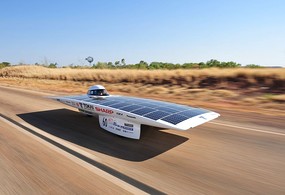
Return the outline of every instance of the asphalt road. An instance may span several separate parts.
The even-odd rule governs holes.
[[[164,130],[143,126],[141,140],[133,140],[117,136],[100,129],[97,118],[85,117],[75,110],[57,102],[46,98],[50,94],[28,90],[0,87],[0,194],[47,194],[78,193],[107,194],[148,193],[157,194],[161,193],[172,194],[285,194],[285,116],[271,116],[249,113],[222,111],[217,110],[222,116],[214,121],[186,131]]]

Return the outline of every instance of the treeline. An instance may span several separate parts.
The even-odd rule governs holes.
[[[97,62],[97,63],[90,66],[70,65],[66,66],[62,66],[63,69],[64,68],[76,68],[83,69],[81,68],[88,69],[86,68],[99,69],[143,69],[147,70],[162,69],[172,70],[177,69],[195,69],[214,68],[212,67],[221,68],[237,68],[241,67],[252,68],[261,68],[262,66],[251,64],[245,66],[241,66],[241,64],[235,62],[229,61],[231,62],[221,62],[217,60],[213,59],[210,60],[206,62],[194,63],[190,63],[178,64],[162,62],[152,62],[148,64],[148,63],[142,60],[138,63],[134,64],[126,64],[124,59],[120,60],[122,61],[110,62]],[[61,67],[57,63],[51,63],[47,65],[43,65],[36,63],[34,64],[37,65],[43,66],[49,68],[57,68]],[[0,63],[0,68],[11,66],[12,65],[8,62],[4,62]]]
[[[90,68],[99,69],[147,69],[151,70],[156,69],[166,69],[170,70],[177,69],[193,69],[214,68],[212,67],[221,68],[235,68],[242,67],[241,64],[235,62],[229,61],[231,62],[222,62],[213,59],[206,62],[194,63],[190,63],[178,64],[162,62],[152,62],[148,64],[148,63],[144,61],[140,61],[139,63],[133,64],[126,64],[124,59],[120,60],[122,61],[116,61],[115,63],[109,62],[96,62],[98,63],[92,65]],[[251,68],[259,68],[262,66],[252,64],[244,66],[244,67]],[[82,68],[82,66],[77,66],[71,65],[69,66],[65,66],[63,67],[78,68]]]

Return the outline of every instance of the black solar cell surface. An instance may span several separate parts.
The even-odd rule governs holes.
[[[157,120],[166,116],[171,115],[169,113],[161,111],[157,111],[144,115],[144,117],[155,120]]]
[[[89,102],[94,103],[92,101],[94,100],[91,98],[83,100]],[[99,101],[96,102],[99,103]]]
[[[169,108],[180,110],[178,111],[188,110],[192,108],[193,110],[193,107],[191,107],[184,105],[175,104],[172,104],[167,106]]]
[[[141,108],[141,106],[137,105],[129,105],[129,106],[121,108],[121,110],[128,111],[128,112]]]
[[[175,113],[180,111],[178,109],[174,109],[166,107],[160,107],[156,108],[156,109],[167,112],[171,113]]]
[[[72,99],[81,100],[90,98],[86,95],[82,95],[84,96],[77,96],[69,97]]]
[[[73,99],[81,101],[86,101],[92,103],[110,107],[111,108],[122,110],[128,112],[154,120],[160,119],[175,125],[183,121],[195,116],[209,112],[210,111],[204,109],[194,108],[189,106],[166,102],[141,98],[130,97],[120,96],[111,96],[100,99],[90,98],[86,95],[82,95],[80,96],[68,96],[67,98]]]
[[[176,124],[175,125],[185,120],[189,119],[189,117],[184,116],[176,114],[172,114],[174,115],[171,115],[161,119],[162,120],[168,122],[172,124]]]
[[[128,105],[130,104],[126,103],[122,102],[124,103],[118,103],[110,105],[110,107],[119,109],[123,107],[130,106]]]
[[[157,110],[150,108],[145,107],[141,108],[130,112],[138,115],[144,115],[148,113],[156,111]]]
[[[144,103],[140,103],[137,105],[148,107],[153,108],[160,107],[156,105],[155,104],[145,103]]]
[[[121,102],[115,101],[105,101],[107,102],[103,102],[99,104],[102,105],[108,106],[113,105]],[[95,101],[94,103],[96,103]]]
[[[203,109],[199,109],[195,108],[193,109],[184,111],[179,113],[179,114],[190,118],[195,116],[209,112],[209,111]]]

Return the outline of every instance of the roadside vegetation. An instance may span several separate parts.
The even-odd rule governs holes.
[[[142,60],[139,63],[135,64],[126,64],[124,59],[122,59],[121,62],[117,60],[114,64],[111,62],[97,62],[99,63],[93,65],[92,68],[99,69],[146,69],[150,70],[159,69],[166,69],[170,70],[179,69],[193,69],[210,68],[214,67],[221,68],[233,68],[240,67],[241,65],[235,62],[221,62],[217,60],[212,59],[212,60],[206,62],[206,63],[202,62],[198,63],[191,63],[177,64],[162,62],[152,62],[148,64],[148,63]]]
[[[255,69],[238,68],[224,69],[213,68],[203,69],[192,69],[186,70],[182,69],[174,70],[134,70],[116,69],[112,70],[106,69],[82,69],[60,68],[48,68],[40,66],[13,66],[11,67],[7,67],[0,70],[0,77],[13,77],[22,78],[45,79],[57,80],[80,81],[105,82],[112,84],[119,83],[138,83],[148,85],[155,85],[184,86],[190,88],[228,89],[245,90],[254,88],[272,93],[277,93],[285,91],[285,69],[271,69],[267,68]]]
[[[212,68],[176,69],[172,70],[166,69],[153,69],[149,70],[145,69],[122,69],[118,68],[110,69],[78,68],[72,68],[68,67],[64,68],[49,67],[31,65],[27,66],[13,66],[7,65],[0,70],[0,81],[1,85],[13,86],[30,89],[41,90],[55,91],[59,93],[67,93],[71,94],[78,93],[85,93],[88,87],[95,84],[101,84],[107,87],[110,92],[117,94],[123,94],[164,100],[182,103],[197,106],[209,107],[231,109],[244,107],[242,109],[253,111],[271,109],[278,110],[280,113],[285,111],[285,68],[245,68],[241,67],[227,68]]]
[[[228,62],[223,62],[213,59],[210,60],[206,62],[198,62],[200,63],[192,62],[180,64],[179,63],[173,64],[175,63],[160,62],[154,62],[148,63],[142,60],[138,63],[134,64],[127,64],[124,59],[119,60],[121,61],[109,62],[98,62],[94,64],[90,64],[89,66],[83,66],[71,64],[67,66],[60,66],[56,63],[49,63],[45,62],[45,64],[34,63],[38,66],[43,66],[49,68],[61,68],[84,69],[141,69],[146,70],[165,69],[169,70],[182,69],[194,69],[215,68],[238,68],[242,67],[239,63],[230,61]],[[263,68],[262,66],[254,64],[248,64],[250,65],[243,66],[243,67],[248,68]],[[7,66],[11,66],[9,62],[3,62],[0,64],[0,68],[3,68]],[[18,65],[22,65],[24,64],[20,64]]]

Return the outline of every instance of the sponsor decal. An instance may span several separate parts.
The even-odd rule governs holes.
[[[207,119],[203,116],[198,117],[201,118],[205,120]]]
[[[79,107],[83,108],[82,109],[94,111],[94,107],[91,105],[84,103],[79,103]]]
[[[125,123],[123,124],[127,127],[133,127],[133,124]]]
[[[123,114],[119,112],[116,112],[117,115],[122,116]]]
[[[113,116],[99,115],[99,121],[100,127],[106,130],[115,134],[130,138],[137,139],[139,139],[140,135],[140,124],[133,123],[123,119],[117,118]]]
[[[120,125],[115,122],[113,124],[114,126],[124,130],[131,131],[133,131],[133,127],[126,126],[124,125]]]
[[[115,113],[111,110],[103,108],[95,107],[96,111],[99,112],[110,114],[111,114]]]
[[[135,116],[125,115],[130,118],[136,119],[136,117]]]

